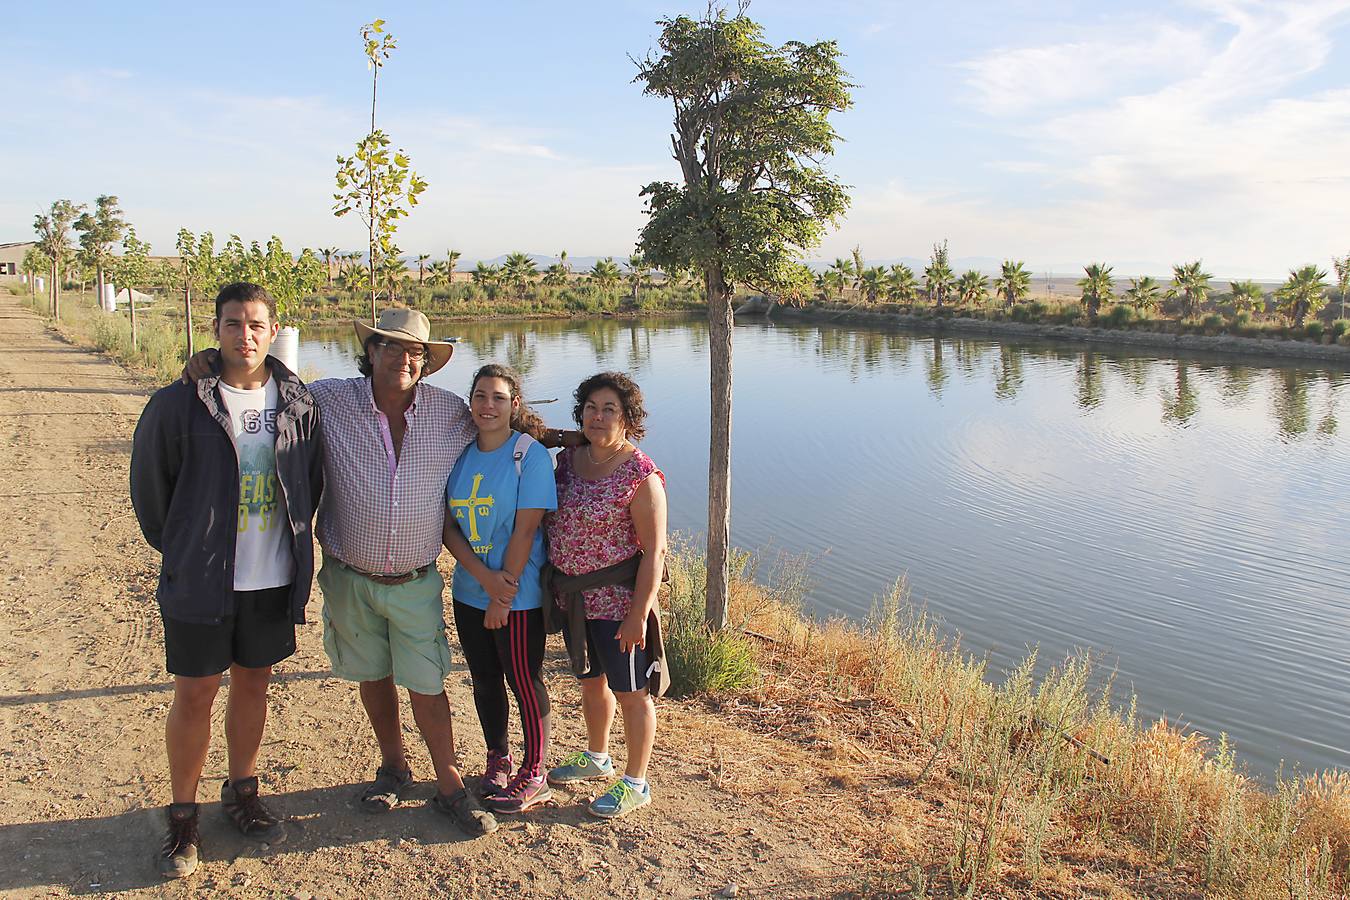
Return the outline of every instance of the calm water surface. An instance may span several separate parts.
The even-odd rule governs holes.
[[[1075,346],[942,338],[871,328],[759,323],[736,328],[732,539],[739,546],[808,557],[814,608],[861,618],[900,576],[972,653],[989,654],[995,671],[1015,664],[1035,645],[1046,662],[1089,648],[1115,676],[1117,701],[1137,691],[1140,714],[1231,736],[1252,769],[1270,774],[1283,759],[1304,769],[1350,766],[1350,483],[1350,441],[1339,421],[1350,416],[1350,378],[1341,372],[1194,357],[1166,358]],[[430,380],[465,395],[473,368],[486,361],[505,361],[525,374],[527,397],[559,401],[537,407],[550,425],[568,425],[571,389],[599,369],[627,369],[644,388],[650,413],[644,447],[668,476],[672,528],[693,532],[705,528],[708,419],[706,327],[699,321],[449,323],[435,334],[461,338],[453,362]],[[352,376],[357,345],[350,328],[302,334],[300,368],[308,374]]]

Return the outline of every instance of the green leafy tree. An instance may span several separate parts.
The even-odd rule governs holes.
[[[298,298],[302,300],[318,293],[320,289],[325,283],[327,276],[327,265],[319,258],[319,254],[311,248],[302,248],[301,253],[295,262],[295,279]]]
[[[768,44],[760,26],[740,11],[734,17],[711,7],[700,20],[682,16],[660,21],[659,50],[638,63],[637,81],[647,95],[667,99],[673,104],[674,124],[671,146],[682,176],[680,182],[653,182],[642,189],[650,213],[637,248],[660,269],[693,268],[702,272],[708,304],[711,382],[706,618],[711,627],[721,629],[727,622],[732,375],[732,291],[740,283],[770,294],[801,276],[796,263],[803,251],[817,245],[826,226],[841,217],[849,202],[843,187],[823,170],[820,161],[832,154],[837,137],[828,116],[851,105],[850,91],[835,42]]]
[[[1085,277],[1077,282],[1082,293],[1080,301],[1091,319],[1095,320],[1102,305],[1114,299],[1111,274],[1112,268],[1102,263],[1094,263],[1084,267]]]
[[[194,282],[197,286],[200,293],[215,294],[222,285],[220,262],[215,253],[214,244],[214,234],[210,231],[204,231],[197,237],[195,253],[191,261]]]
[[[191,304],[196,274],[195,262],[197,252],[195,236],[187,228],[180,228],[175,242],[181,263],[179,272],[182,282],[187,351],[189,357],[193,356],[195,349]]]
[[[48,212],[35,217],[34,228],[38,237],[38,243],[50,261],[51,283],[49,287],[50,315],[54,318],[60,318],[61,280],[62,265],[71,256],[70,231],[84,208],[83,204],[77,205],[68,200],[59,200],[54,202]]]
[[[428,184],[412,170],[410,159],[402,149],[392,150],[392,141],[386,133],[376,128],[376,102],[379,71],[397,44],[393,36],[384,32],[384,20],[378,19],[361,28],[365,52],[372,74],[371,131],[357,143],[353,156],[337,156],[336,181],[338,192],[334,194],[334,214],[339,217],[355,211],[368,228],[368,264],[372,323],[376,322],[377,274],[381,259],[398,255],[393,239],[399,221],[415,206]]]
[[[1235,311],[1251,313],[1263,312],[1265,307],[1265,293],[1261,286],[1251,279],[1246,281],[1230,282],[1231,297]]]
[[[80,235],[80,245],[95,267],[96,291],[101,303],[105,281],[105,270],[111,257],[112,247],[122,239],[127,226],[116,195],[102,195],[96,198],[94,212],[83,212],[75,221],[74,228]]]
[[[1296,328],[1303,328],[1307,317],[1319,313],[1326,303],[1326,283],[1327,272],[1314,265],[1309,265],[1290,271],[1290,277],[1275,292],[1276,307],[1279,313],[1285,316]]]
[[[1182,299],[1183,315],[1187,317],[1194,316],[1209,295],[1211,275],[1203,271],[1201,261],[1198,260],[1190,263],[1173,265],[1173,287],[1177,295]]]
[[[119,288],[126,290],[131,325],[132,349],[137,349],[139,345],[138,328],[138,320],[134,295],[135,288],[147,286],[151,276],[151,266],[149,258],[150,245],[138,239],[134,228],[128,227],[122,242],[123,252],[121,256],[115,259],[110,267],[115,285]]]
[[[988,280],[983,274],[975,270],[969,270],[961,275],[957,283],[956,290],[962,302],[967,305],[982,304],[989,299]]]
[[[935,245],[929,263],[924,269],[925,289],[930,301],[940,307],[944,304],[955,288],[957,279],[951,267],[947,240]]]
[[[21,263],[21,270],[27,277],[31,297],[36,295],[36,276],[45,273],[50,274],[52,266],[51,259],[40,246],[35,244],[26,251]]]
[[[1023,261],[1004,260],[1001,265],[1000,273],[994,284],[995,293],[1002,299],[1005,308],[1010,308],[1026,299],[1030,292],[1031,274],[1025,267]]]
[[[1125,290],[1123,297],[1135,310],[1140,312],[1156,310],[1161,299],[1162,291],[1162,286],[1153,276],[1144,276],[1130,279],[1130,287]]]
[[[887,298],[894,301],[913,303],[918,294],[919,286],[915,274],[911,268],[903,264],[892,264],[887,274],[886,291]]]

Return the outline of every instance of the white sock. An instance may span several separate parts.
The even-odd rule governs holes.
[[[625,774],[622,778],[628,785],[639,792],[644,793],[647,791],[647,783],[646,779],[640,779],[629,776]]]
[[[602,768],[612,763],[609,753],[597,753],[587,750],[586,755],[595,763]]]

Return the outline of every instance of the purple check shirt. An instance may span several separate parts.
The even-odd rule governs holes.
[[[403,574],[436,561],[442,547],[446,484],[450,471],[463,450],[477,435],[465,400],[450,392],[421,382],[416,385],[413,405],[405,413],[406,428],[396,468],[391,466],[388,421],[375,405],[369,378],[322,379],[307,386],[320,408],[324,430],[325,484],[315,533],[325,553],[360,571],[379,574]]]

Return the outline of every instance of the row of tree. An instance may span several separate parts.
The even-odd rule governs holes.
[[[825,270],[814,275],[811,281],[820,299],[841,298],[850,290],[863,302],[874,304],[880,300],[911,304],[922,298],[939,306],[955,300],[968,305],[984,304],[995,296],[1007,309],[1029,299],[1033,276],[1022,261],[1004,260],[998,275],[991,280],[983,273],[973,269],[958,275],[951,266],[947,243],[936,244],[921,279],[908,265],[866,266],[858,247],[849,258],[836,258]],[[1213,278],[1198,260],[1174,265],[1170,285],[1152,276],[1134,277],[1118,296],[1111,266],[1097,262],[1084,267],[1084,278],[1079,280],[1080,302],[1090,318],[1095,318],[1106,303],[1122,302],[1141,312],[1155,311],[1164,301],[1178,301],[1182,316],[1195,316],[1211,295]],[[1327,303],[1327,272],[1313,264],[1292,270],[1287,280],[1269,295],[1259,283],[1249,280],[1229,282],[1229,297],[1236,311],[1252,314],[1266,312],[1268,298],[1274,301],[1274,310],[1300,328],[1308,316],[1315,316]],[[1346,296],[1350,291],[1350,255],[1333,259],[1344,318]]]

